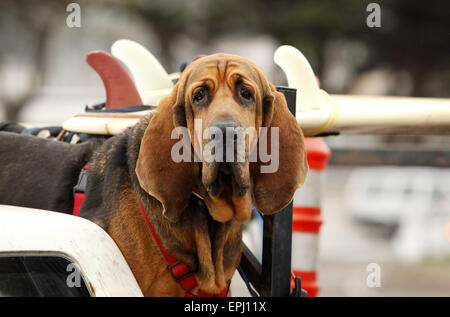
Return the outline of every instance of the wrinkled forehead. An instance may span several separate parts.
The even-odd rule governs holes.
[[[253,82],[258,85],[260,84],[260,77],[257,68],[254,64],[247,60],[238,56],[225,54],[215,54],[200,58],[189,65],[186,72],[189,77],[187,83],[188,86],[193,83],[200,81],[206,81],[210,80],[218,84],[221,82],[227,82],[230,78],[237,77],[245,81]]]

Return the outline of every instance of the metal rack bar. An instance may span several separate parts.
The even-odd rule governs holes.
[[[261,296],[272,297],[286,297],[290,295],[291,267],[292,227],[292,221],[293,205],[292,202],[281,211],[273,215],[267,215],[263,217],[264,221],[263,238],[263,251],[262,264],[260,264],[256,258],[245,245],[240,265],[251,283]],[[291,88],[277,87],[277,89],[285,95],[289,109],[295,115],[296,95],[296,90]]]

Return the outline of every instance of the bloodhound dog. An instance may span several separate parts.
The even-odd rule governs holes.
[[[280,210],[290,202],[296,189],[303,184],[308,169],[302,132],[295,118],[289,111],[283,94],[277,91],[256,66],[247,60],[234,55],[216,54],[203,57],[193,62],[185,69],[170,95],[164,98],[156,109],[138,123],[121,134],[101,142],[73,145],[27,136],[14,136],[10,133],[0,132],[0,203],[50,209],[70,213],[73,207],[72,188],[76,183],[78,171],[89,161],[89,167],[85,198],[79,215],[99,224],[118,244],[145,296],[184,296],[186,292],[167,268],[167,263],[146,222],[147,218],[166,251],[189,267],[197,282],[197,287],[190,292],[195,295],[201,292],[219,294],[231,279],[240,261],[242,249],[241,226],[250,216],[253,205],[263,214],[271,214]],[[273,169],[266,169],[270,163],[262,154],[275,154]],[[242,135],[236,131],[258,131]],[[24,197],[35,191],[36,197]]]

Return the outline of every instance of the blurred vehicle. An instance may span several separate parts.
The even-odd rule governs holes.
[[[410,262],[419,261],[427,258],[440,259],[450,256],[450,169],[427,167],[397,167],[373,167],[356,169],[350,176],[345,186],[345,206],[356,221],[368,224],[375,224],[394,227],[395,231],[392,241],[394,250],[397,256],[402,260]]]

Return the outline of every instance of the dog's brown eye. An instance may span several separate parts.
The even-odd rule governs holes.
[[[252,101],[253,97],[253,96],[250,90],[243,86],[241,88],[240,86],[239,92],[242,98],[243,98],[247,101]]]
[[[193,100],[193,102],[198,104],[205,100],[207,95],[207,88],[205,87],[203,87],[199,89],[194,93]]]

